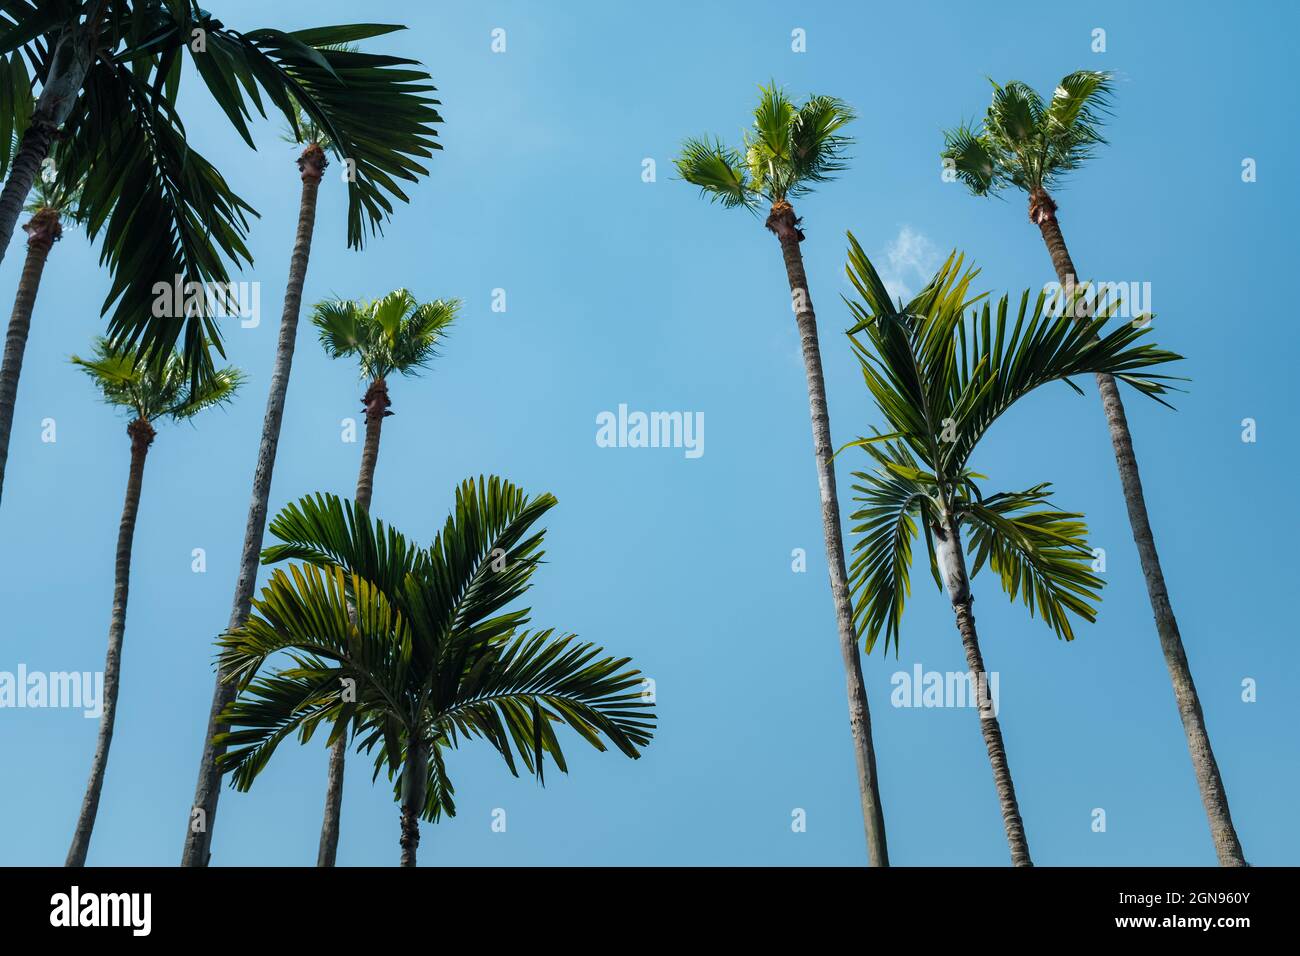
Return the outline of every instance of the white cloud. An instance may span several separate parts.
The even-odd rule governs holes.
[[[932,277],[942,263],[942,258],[934,243],[905,223],[895,238],[886,244],[885,253],[887,262],[877,268],[882,280],[893,297],[908,300]]]

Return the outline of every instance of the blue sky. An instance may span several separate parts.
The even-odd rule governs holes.
[[[1058,5],[885,5],[506,3],[214,3],[223,20],[244,30],[370,20],[410,25],[372,47],[422,59],[441,90],[444,150],[381,237],[360,254],[345,249],[344,192],[332,166],[323,186],[305,299],[375,296],[404,285],[423,298],[462,297],[465,312],[431,373],[392,384],[373,510],[421,541],[443,522],[459,479],[488,472],[557,496],[532,618],[631,656],[656,682],[661,729],[639,762],[569,744],[571,774],[515,780],[482,742],[452,756],[460,816],[423,830],[422,864],[862,864],[865,855],[831,602],[827,588],[803,374],[777,242],[747,213],[711,207],[671,173],[680,139],[708,132],[738,141],[761,81],[844,97],[861,112],[850,170],[799,204],[837,444],[879,423],[843,337],[845,231],[851,229],[896,287],[916,290],[953,247],[981,265],[980,288],[1016,294],[1055,278],[1021,196],[979,201],[940,177],[941,128],[982,115],[993,79],[1022,79],[1044,92],[1072,69],[1114,69],[1119,78],[1110,145],[1057,195],[1063,232],[1085,277],[1151,283],[1158,341],[1184,355],[1191,384],[1175,412],[1125,396],[1162,559],[1242,844],[1255,864],[1294,864],[1300,855],[1292,586],[1295,558],[1283,503],[1297,466],[1293,359],[1300,337],[1285,311],[1296,189],[1295,86],[1285,64],[1300,20],[1287,4],[1091,4],[1087,14]],[[1081,399],[1063,385],[1038,394],[995,425],[973,463],[997,489],[1054,481],[1061,505],[1087,513],[1093,542],[1108,552],[1100,620],[1065,645],[982,574],[974,583],[986,666],[1000,673],[1001,721],[1031,848],[1040,865],[1213,865],[1214,855],[1142,582],[1095,389]],[[228,617],[299,194],[293,150],[267,121],[248,151],[192,74],[182,95],[190,138],[260,213],[250,239],[264,318],[257,329],[229,328],[228,355],[251,379],[234,406],[161,431],[150,454],[135,546],[121,704],[90,864],[177,863],[212,689],[212,641]],[[0,671],[101,670],[128,447],[125,428],[66,359],[97,334],[107,280],[87,239],[71,229],[50,256],[28,346],[0,518]],[[1004,865],[1009,856],[974,711],[890,707],[893,672],[965,669],[950,609],[922,571],[904,620],[900,655],[865,658],[891,855],[896,864]],[[94,748],[95,722],[72,710],[0,710],[0,864],[62,863]],[[361,446],[340,441],[340,419],[361,416],[355,368],[326,358],[303,323],[272,491],[272,509],[316,489],[351,495]],[[251,793],[222,795],[213,864],[311,864],[315,859],[327,759],[320,737],[307,747],[285,744]],[[339,864],[395,864],[399,824],[389,788],[354,758],[345,789]],[[706,452],[596,447],[596,415],[619,407],[704,413]],[[0,270],[0,289],[14,289],[23,258],[16,242]],[[845,453],[838,474],[846,513],[854,455]],[[1241,182],[1243,158],[1257,160],[1258,182]],[[207,573],[191,572],[192,549],[206,549]],[[792,549],[807,551],[807,573],[791,572]],[[42,419],[57,420],[57,442],[41,442]],[[806,30],[807,52],[791,52],[792,29]],[[506,289],[506,313],[491,311],[492,289]],[[1240,440],[1245,417],[1257,420],[1257,442]],[[1092,832],[1093,808],[1106,810],[1106,833]],[[496,27],[506,30],[506,53],[489,49]],[[1106,53],[1091,52],[1096,27],[1106,30]],[[656,182],[642,182],[643,159],[656,160]],[[792,832],[794,809],[806,810],[807,832]],[[491,830],[494,809],[506,810],[506,832]]]

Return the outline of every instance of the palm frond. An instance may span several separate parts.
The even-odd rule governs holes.
[[[742,207],[752,209],[756,207],[758,196],[750,189],[743,158],[739,152],[725,146],[716,138],[711,144],[707,139],[687,139],[674,163],[681,178],[692,184],[700,187],[702,194],[727,208]]]
[[[433,150],[441,149],[434,126],[442,121],[428,76],[413,59],[359,52],[349,44],[395,32],[405,27],[382,24],[353,24],[286,32],[266,28],[242,34],[205,15],[194,22],[207,31],[207,53],[191,58],[212,94],[236,130],[253,146],[247,122],[252,109],[265,116],[259,88],[292,128],[300,133],[298,117],[301,111],[320,132],[339,162],[348,163],[355,176],[349,179],[348,245],[360,249],[367,234],[378,232],[393,209],[390,199],[409,201],[398,180],[412,183],[428,172],[417,160],[431,158]]]
[[[901,617],[911,589],[910,576],[913,543],[919,533],[925,533],[933,573],[938,582],[931,528],[936,516],[935,486],[919,475],[918,462],[900,443],[881,440],[878,435],[875,442],[862,444],[880,466],[871,472],[853,472],[855,500],[859,505],[850,516],[851,532],[855,537],[849,569],[849,587],[854,600],[853,611],[855,628],[868,654],[883,634],[887,654],[891,641],[898,651]]]
[[[848,167],[845,151],[854,141],[841,133],[845,126],[856,118],[856,114],[848,104],[834,97],[815,95],[809,97],[797,110],[790,123],[790,137],[789,160],[793,183],[788,195],[793,198],[810,192],[814,184],[828,181]]]
[[[567,763],[552,724],[567,725],[597,750],[605,751],[604,737],[631,759],[650,741],[654,725],[653,707],[637,688],[643,683],[639,671],[627,668],[630,659],[605,656],[602,647],[576,641],[575,635],[558,636],[550,629],[534,633],[522,632],[507,643],[479,643],[451,692],[436,695],[436,725],[446,732],[454,747],[461,738],[484,737],[498,750],[512,772],[517,774],[516,755],[529,772],[544,780],[544,763],[548,754],[562,772],[567,772]]]
[[[461,307],[460,299],[438,300],[425,303],[418,303],[396,330],[390,349],[391,363],[394,370],[404,375],[412,375],[425,368],[438,354],[438,348],[455,321]]]
[[[1003,158],[998,152],[992,139],[967,124],[944,132],[945,146],[940,158],[951,161],[954,175],[975,195],[988,196],[1000,190],[1009,182]]]
[[[229,403],[245,379],[244,372],[234,367],[219,368],[195,385],[183,355],[177,351],[160,358],[149,359],[130,349],[116,345],[103,336],[95,340],[91,359],[71,356],[71,361],[87,373],[108,403],[128,410],[149,423],[166,417],[175,421],[191,419],[205,409]]]
[[[35,103],[31,87],[31,79],[21,52],[8,37],[13,35],[18,24],[11,25],[7,19],[2,26],[7,41],[0,41],[0,179],[8,179],[10,163],[17,153],[18,145],[30,122]]]
[[[1043,159],[1046,185],[1054,184],[1065,173],[1076,169],[1095,156],[1096,147],[1107,143],[1101,132],[1105,116],[1109,113],[1113,92],[1113,81],[1111,73],[1085,70],[1069,74],[1060,81],[1045,112],[1043,123],[1046,153]]]
[[[140,399],[137,392],[139,376],[134,357],[123,351],[112,348],[107,341],[101,338],[96,340],[92,357],[84,358],[74,354],[69,360],[86,373],[107,403],[140,413]]]
[[[189,144],[178,111],[129,65],[100,59],[92,68],[78,108],[66,125],[60,177],[83,184],[77,211],[92,239],[102,239],[101,260],[113,276],[101,311],[109,313],[108,336],[119,346],[136,349],[151,360],[180,347],[195,379],[213,373],[212,349],[223,355],[217,316],[205,307],[196,313],[158,308],[158,289],[196,281],[206,288],[229,282],[230,269],[253,262],[246,241],[250,217],[258,213],[231,189],[220,173]]]
[[[798,110],[783,89],[773,83],[759,88],[759,101],[755,108],[753,125],[748,141],[765,156],[779,163],[786,164],[790,163],[791,127]]]
[[[1064,381],[1079,392],[1071,377],[1098,372],[1110,374],[1161,403],[1176,378],[1149,370],[1179,360],[1181,356],[1143,341],[1153,330],[1126,322],[1104,328],[1121,304],[1113,301],[1084,311],[1092,317],[1079,321],[1066,312],[1056,316],[1044,313],[1045,296],[1040,293],[1032,303],[1026,290],[1012,320],[1008,296],[1003,296],[994,311],[987,301],[979,312],[967,310],[983,296],[971,296],[970,285],[977,272],[962,267],[962,259],[954,255],[901,313],[892,307],[875,270],[852,235],[847,269],[862,300],[847,300],[856,322],[848,334],[870,392],[892,428],[933,473],[947,483],[955,482],[987,428],[1019,400],[1049,382]]]
[[[394,373],[413,375],[426,368],[438,353],[438,347],[453,323],[460,307],[459,300],[438,300],[421,304],[407,289],[399,289],[371,302],[338,299],[319,303],[313,308],[312,321],[317,328],[322,346],[332,358],[354,356],[358,358],[362,379],[373,382]]]
[[[226,678],[241,688],[248,686],[268,659],[281,652],[293,652],[300,671],[327,668],[335,679],[335,693],[341,689],[337,678],[348,677],[356,680],[357,708],[384,708],[410,722],[417,706],[405,683],[414,640],[413,624],[377,586],[340,568],[303,564],[275,570],[257,598],[252,601],[252,612],[245,624],[219,638],[219,660]]]
[[[496,612],[523,595],[544,555],[541,545],[546,531],[532,528],[558,501],[548,492],[531,499],[518,487],[493,475],[476,480],[467,479],[457,488],[454,511],[427,551],[430,559],[424,573],[432,629],[444,636],[474,630],[483,637],[505,633],[525,620],[526,611],[495,617]]]
[[[187,377],[180,399],[162,413],[175,420],[189,420],[206,409],[227,405],[231,402],[238,389],[247,381],[247,377],[243,371],[233,367],[227,367],[216,370],[211,376],[195,385]]]
[[[1086,539],[1086,526],[1080,514],[1060,511],[1050,505],[1050,486],[1045,483],[1021,492],[995,494],[981,501],[967,501],[959,510],[963,523],[971,527],[966,548],[973,557],[972,579],[986,563],[999,577],[1003,590],[1013,602],[1019,597],[1033,616],[1036,610],[1060,638],[1073,641],[1074,635],[1069,615],[1074,614],[1089,622],[1095,621],[1103,581],[1089,569],[1092,555]]]
[[[230,773],[232,786],[241,791],[248,791],[255,779],[267,765],[281,742],[295,732],[299,732],[323,719],[337,706],[337,684],[324,672],[309,675],[281,672],[255,678],[223,713],[223,719],[231,729],[216,736],[215,741],[227,748],[218,759],[218,765],[224,773]]]
[[[329,357],[334,359],[358,354],[365,344],[363,338],[365,331],[362,327],[362,318],[365,312],[365,304],[354,300],[334,299],[317,303],[312,309],[311,320],[318,331],[319,342]]]
[[[368,581],[385,594],[391,602],[400,602],[407,577],[418,574],[426,559],[423,552],[396,529],[370,517],[349,501],[330,494],[316,493],[284,507],[269,523],[268,532],[283,543],[266,547],[262,553],[262,563],[267,565],[288,560],[297,560],[323,567],[337,566]]]

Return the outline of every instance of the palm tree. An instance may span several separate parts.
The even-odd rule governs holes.
[[[526,631],[528,609],[504,610],[524,594],[541,559],[544,530],[533,530],[534,523],[557,502],[549,493],[531,498],[496,476],[465,481],[456,491],[455,509],[430,547],[422,550],[357,506],[331,495],[308,496],[282,510],[270,528],[284,543],[265,550],[266,563],[292,559],[304,562],[274,571],[248,622],[222,639],[222,672],[241,692],[224,717],[232,728],[221,741],[231,748],[220,761],[238,789],[247,790],[281,741],[296,730],[306,742],[323,720],[331,724],[330,739],[356,739],[359,751],[376,752],[375,775],[386,768],[400,806],[401,866],[415,866],[419,818],[431,822],[456,812],[444,753],[470,738],[486,738],[517,776],[519,762],[542,783],[547,755],[563,773],[568,768],[553,724],[567,725],[599,751],[607,749],[602,736],[632,759],[652,740],[654,711],[639,687],[643,681],[628,659],[605,656],[603,649],[551,630]],[[268,659],[283,652],[292,663],[265,676],[258,674]]]
[[[7,59],[0,58],[0,95],[15,110],[0,110],[1,170],[8,173],[0,199],[0,262],[4,257],[21,211],[60,127],[72,114],[91,67],[100,56],[111,60],[127,5],[106,0],[83,3],[72,0],[47,0],[41,3],[6,3],[0,23],[0,48]],[[27,60],[37,64],[42,91],[33,104],[24,56],[17,52],[24,47]]]
[[[365,114],[365,133],[356,132],[366,137],[365,155],[345,151],[354,141],[340,136],[327,116],[311,108],[307,99],[288,100],[286,116],[298,140],[307,142],[297,161],[301,182],[300,209],[282,312],[278,342],[259,447],[235,593],[227,631],[238,630],[250,612],[269,501],[270,485],[282,420],[315,221],[317,194],[327,161],[326,150],[331,149],[350,166],[349,188],[355,201],[349,207],[348,242],[361,243],[363,212],[373,230],[386,216],[392,205],[368,178],[374,175],[389,193],[404,201],[408,198],[385,172],[412,180],[428,172],[409,157],[428,156],[435,147],[433,123],[442,122],[433,101],[421,94],[434,88],[419,83],[428,74],[395,68],[412,61],[364,53],[335,44],[321,46],[317,52],[341,78],[330,92],[332,106],[358,124]],[[218,669],[191,812],[182,857],[182,866],[206,866],[209,860],[212,830],[221,787],[218,760],[224,751],[222,715],[233,699],[235,685]],[[387,32],[387,28],[357,28],[344,40]],[[311,120],[306,126],[299,123],[300,110]]]
[[[850,582],[855,599],[854,616],[869,653],[881,634],[898,646],[900,618],[909,592],[912,545],[919,527],[924,534],[936,583],[947,591],[964,648],[1014,866],[1032,866],[997,716],[987,695],[987,679],[972,611],[971,577],[987,562],[1013,602],[1018,596],[1066,641],[1074,639],[1068,613],[1093,622],[1102,581],[1089,570],[1090,555],[1081,516],[1053,508],[1047,483],[1019,492],[982,493],[968,462],[991,424],[1028,393],[1050,382],[1063,381],[1078,391],[1070,376],[1100,372],[1110,374],[1160,402],[1167,377],[1145,371],[1180,357],[1139,341],[1150,330],[1127,324],[1101,335],[1114,306],[1100,309],[1094,319],[1075,325],[1067,316],[1045,316],[1042,294],[1031,310],[1025,291],[1012,325],[1008,323],[1009,301],[1004,295],[994,314],[987,302],[967,319],[965,308],[984,296],[968,297],[975,270],[965,270],[955,253],[913,301],[895,308],[878,274],[850,232],[848,274],[862,300],[847,300],[857,322],[848,334],[868,387],[890,430],[851,442],[868,450],[879,466],[874,473],[855,473],[861,507],[851,516],[856,536]],[[961,526],[969,527],[968,550],[975,560],[969,575],[961,543]]]
[[[1112,98],[1112,76],[1104,72],[1078,71],[1063,78],[1047,105],[1031,87],[1017,81],[995,87],[992,104],[979,128],[965,125],[946,132],[944,155],[957,177],[977,195],[987,196],[1012,185],[1028,193],[1030,221],[1038,226],[1065,294],[1076,287],[1078,274],[1063,238],[1057,215],[1057,205],[1051,193],[1068,173],[1082,166],[1105,141],[1100,130]],[[1110,433],[1130,521],[1160,641],[1220,866],[1247,866],[1230,813],[1228,801],[1159,560],[1125,410],[1114,377],[1099,373],[1096,378]]]
[[[764,225],[779,238],[801,343],[811,410],[812,437],[819,484],[824,538],[842,658],[846,674],[849,716],[870,865],[888,866],[888,854],[869,710],[852,619],[833,463],[833,449],[815,318],[799,244],[805,238],[790,200],[804,196],[846,167],[845,150],[851,141],[841,132],[855,117],[849,105],[828,96],[811,96],[797,108],[781,89],[761,86],[752,131],[744,136],[743,151],[706,138],[686,140],[675,165],[684,180],[700,187],[704,195],[728,208],[741,207],[756,214],[764,203],[770,208]]]
[[[91,359],[72,358],[88,375],[108,403],[132,415],[127,431],[131,441],[130,468],[117,545],[113,602],[104,675],[103,707],[89,780],[65,865],[84,866],[98,808],[115,723],[134,531],[141,494],[145,459],[155,436],[154,424],[162,419],[188,421],[207,408],[228,403],[244,379],[236,368],[222,368],[195,389],[181,354],[175,352],[163,362],[140,362],[138,357],[111,345],[106,339],[98,339]]]
[[[406,201],[399,182],[414,182],[423,171],[416,160],[437,148],[428,124],[439,121],[426,76],[414,60],[349,51],[342,46],[405,28],[387,24],[352,24],[287,31],[273,29],[235,30],[192,0],[27,0],[5,4],[0,16],[0,103],[20,101],[19,93],[39,88],[33,110],[0,111],[0,145],[20,137],[12,159],[0,148],[0,170],[9,173],[0,200],[0,259],[8,244],[20,210],[55,137],[68,146],[71,180],[86,179],[82,203],[93,237],[104,234],[102,257],[114,277],[103,311],[113,310],[107,334],[118,344],[139,343],[147,354],[166,354],[179,343],[196,378],[213,370],[211,348],[222,349],[215,313],[207,307],[179,314],[154,314],[157,282],[226,283],[230,265],[252,264],[245,240],[251,208],[231,190],[221,175],[189,145],[177,105],[185,56],[239,135],[253,148],[249,120],[269,103],[293,126],[299,106],[329,138],[338,157],[350,161],[348,243],[357,249],[391,210],[391,197]]]
[[[356,509],[369,513],[383,419],[392,414],[386,378],[392,374],[415,375],[435,357],[436,348],[455,318],[460,303],[456,300],[419,303],[410,292],[402,288],[370,303],[342,299],[319,303],[313,311],[313,324],[318,328],[322,345],[331,358],[357,357],[362,379],[369,384],[361,401],[365,410],[366,432],[354,501]],[[327,791],[317,866],[334,866],[339,835],[342,791],[347,741],[340,735],[330,748]]]
[[[9,323],[0,370],[0,494],[2,494],[16,400],[16,394],[34,307],[46,261],[52,245],[62,237],[62,223],[65,218],[80,222],[81,218],[76,208],[80,195],[80,185],[66,185],[66,181],[53,172],[47,177],[43,175],[37,182],[35,199],[25,209],[33,216],[23,228],[28,236],[26,257]]]

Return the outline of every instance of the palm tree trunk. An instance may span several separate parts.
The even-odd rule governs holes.
[[[293,357],[302,296],[312,240],[318,189],[327,161],[319,145],[312,144],[305,148],[298,161],[302,181],[300,210],[285,296],[276,354],[262,431],[232,610],[227,631],[243,626],[249,616],[267,515],[270,487]],[[195,793],[186,832],[182,858],[182,866],[206,866],[210,859],[210,848],[220,790],[221,773],[216,761],[225,751],[225,745],[214,742],[214,737],[228,729],[221,716],[236,694],[236,687],[218,670]]]
[[[128,427],[131,443],[129,475],[120,522],[115,565],[115,582],[104,677],[103,706],[89,779],[65,866],[84,866],[97,813],[113,733],[120,682],[121,657],[127,606],[132,549],[146,456],[154,437],[154,430],[145,419],[136,419]]]
[[[998,720],[988,693],[988,680],[979,645],[972,608],[973,599],[957,524],[947,516],[942,526],[933,526],[937,557],[966,655],[972,690],[978,706],[982,732],[993,773],[995,785],[1014,866],[1031,867],[1032,863]]]
[[[0,496],[2,494],[18,386],[34,305],[51,245],[61,236],[58,212],[47,209],[37,213],[24,228],[28,235],[28,250],[9,323],[0,370]]]
[[[1200,703],[1168,593],[1152,531],[1125,411],[1115,379],[1107,373],[1096,376],[1112,441],[1131,527],[1141,564],[1161,646],[1174,691],[1175,700],[1184,729],[1202,801],[1206,811],[1220,866],[1248,866],[1231,818],[1226,791],[1212,749]],[[1069,291],[1076,284],[1077,275],[1057,220],[1055,203],[1044,190],[1030,197],[1030,216],[1039,227],[1062,288]]]
[[[26,200],[58,129],[68,117],[84,82],[94,57],[94,48],[107,3],[102,0],[88,16],[84,26],[69,25],[62,30],[51,52],[49,70],[35,104],[29,125],[23,134],[8,177],[0,194],[0,263],[4,257]]]
[[[854,746],[858,779],[870,866],[889,866],[888,853],[870,717],[847,580],[828,411],[816,324],[799,244],[804,237],[789,203],[774,204],[767,224],[780,240],[802,348],[810,405],[813,443],[819,484],[824,537],[831,589],[835,606],[840,649],[846,676],[850,728]]]
[[[363,400],[366,408],[366,433],[354,502],[360,508],[369,511],[372,497],[374,475],[377,462],[383,418],[391,414],[387,409],[391,404],[384,379],[380,378],[370,385]],[[317,867],[331,867],[335,865],[339,835],[342,793],[347,743],[346,735],[340,735],[330,747],[327,781],[327,793],[318,853]]]
[[[400,838],[401,855],[400,866],[405,867],[415,867],[418,846],[420,838],[419,827],[419,818],[424,802],[427,777],[428,750],[424,744],[411,738],[408,742],[407,755],[401,785]]]
[[[25,203],[33,185],[41,164],[48,154],[56,127],[48,121],[40,122],[34,114],[33,120],[23,135],[8,178],[0,195],[0,260],[2,262]]]
[[[370,385],[362,400],[365,408],[366,432],[354,503],[369,512],[371,504],[374,478],[380,441],[383,419],[393,414],[388,410],[391,406],[385,379],[379,378]]]

